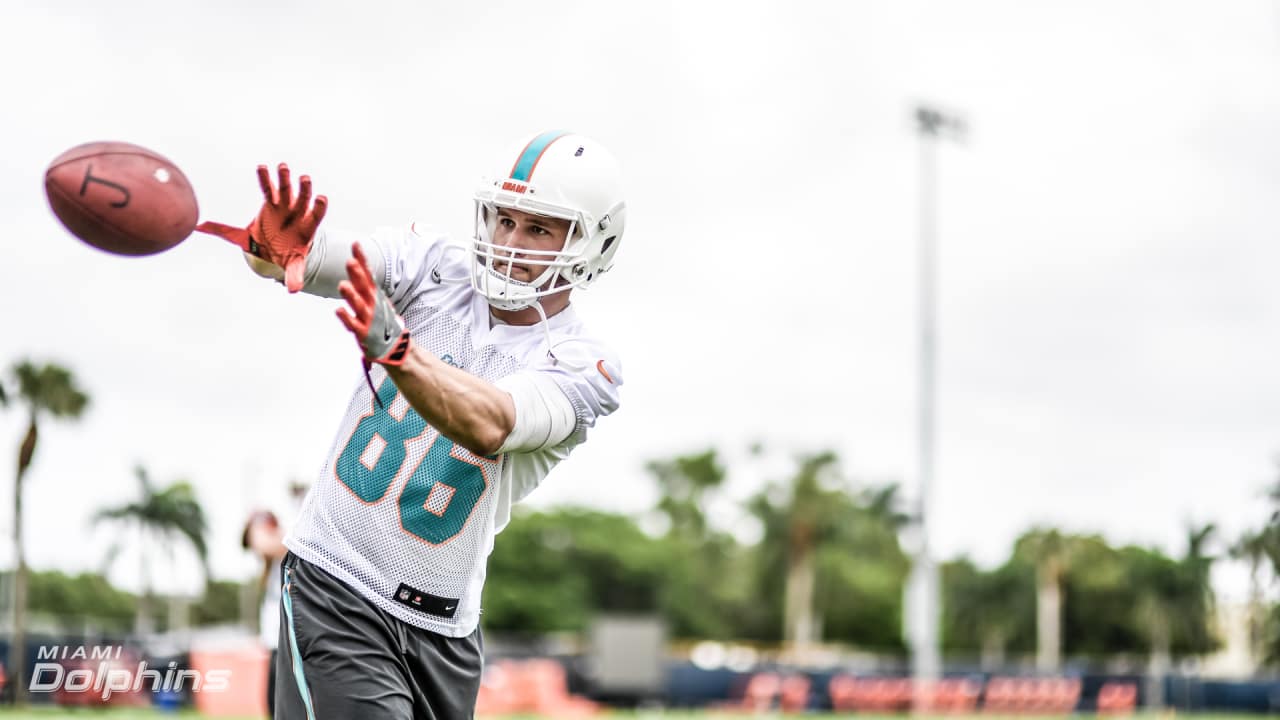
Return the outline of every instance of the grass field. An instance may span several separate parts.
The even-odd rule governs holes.
[[[205,716],[189,712],[163,712],[147,709],[113,709],[105,710],[83,709],[35,708],[19,712],[6,708],[0,708],[0,718],[20,720],[164,720],[171,718],[178,720],[194,720]],[[714,718],[718,720],[759,720],[763,718],[819,718],[826,720],[906,720],[910,715],[830,714],[808,713],[801,715],[784,715],[779,713],[759,714],[745,714],[714,712],[649,712],[607,713],[611,717],[623,720],[693,720]],[[1262,715],[1185,714],[1180,717],[1198,720],[1258,720]],[[1149,714],[1140,713],[1131,717],[1137,720],[1170,720],[1175,716],[1171,713]],[[1007,716],[1009,720],[1062,720],[1073,716],[1042,716]],[[511,715],[507,716],[488,716],[498,720],[552,720],[541,716]],[[1005,720],[1005,716],[972,715],[983,720]],[[956,720],[963,716],[941,715],[942,720]],[[225,720],[263,720],[260,718],[231,718]]]

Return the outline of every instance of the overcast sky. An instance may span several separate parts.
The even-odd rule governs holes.
[[[417,220],[465,237],[471,230],[471,192],[497,147],[546,128],[568,128],[600,139],[622,159],[628,184],[629,224],[614,271],[574,303],[624,359],[623,405],[528,501],[537,506],[572,503],[638,514],[656,498],[643,461],[715,445],[736,458],[756,439],[782,454],[836,447],[852,476],[915,488],[914,414],[918,155],[910,111],[922,99],[966,116],[970,138],[939,151],[940,357],[935,545],[944,558],[966,553],[988,566],[1004,559],[1017,534],[1038,523],[1181,553],[1188,523],[1218,522],[1227,538],[1265,518],[1261,495],[1280,447],[1280,206],[1280,6],[1275,2],[609,2],[385,3],[309,2],[23,2],[0,10],[0,229],[9,251],[0,271],[5,320],[0,361],[56,361],[72,368],[94,401],[80,424],[45,423],[26,493],[31,565],[72,570],[98,568],[113,534],[88,526],[93,510],[134,496],[133,464],[143,461],[160,481],[190,478],[212,518],[214,574],[247,578],[254,564],[237,547],[240,524],[250,507],[288,508],[284,484],[316,474],[359,373],[358,353],[327,300],[291,295],[249,273],[231,246],[202,235],[154,258],[115,258],[81,244],[58,225],[43,198],[42,171],[65,148],[94,139],[132,141],[170,156],[195,184],[204,219],[246,224],[260,203],[253,167],[286,160],[332,200],[326,225],[359,230]],[[25,419],[15,410],[0,416],[0,466],[12,469]],[[736,464],[730,499],[749,496],[771,472]],[[1221,589],[1238,596],[1242,574],[1221,573]],[[137,581],[126,561],[112,575],[126,585]],[[0,508],[0,532],[10,534],[10,511]]]

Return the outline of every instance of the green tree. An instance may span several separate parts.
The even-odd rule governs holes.
[[[643,533],[630,517],[580,508],[562,508],[545,512],[517,513],[497,538],[488,565],[488,578],[484,589],[485,629],[530,633],[584,630],[594,612],[655,612],[665,575],[658,542]]]
[[[1211,580],[1211,571],[1216,558],[1206,552],[1208,545],[1217,533],[1217,527],[1212,523],[1197,527],[1188,527],[1186,549],[1177,567],[1179,592],[1174,606],[1176,623],[1181,641],[1174,649],[1195,655],[1203,655],[1219,648],[1221,642],[1213,631],[1216,602]]]
[[[900,531],[911,520],[900,508],[899,488],[896,484],[852,490],[852,480],[844,479],[837,483],[828,499],[832,507],[834,531],[817,551],[816,604],[823,637],[856,644],[884,652],[901,653],[905,651],[901,634],[903,588],[912,563],[899,544]]]
[[[1267,655],[1264,641],[1267,621],[1267,609],[1264,603],[1264,593],[1262,575],[1264,564],[1269,561],[1271,546],[1276,545],[1274,529],[1264,526],[1263,528],[1246,530],[1242,534],[1230,548],[1229,553],[1233,559],[1244,560],[1249,567],[1248,634],[1250,656],[1261,659]]]
[[[1070,543],[1068,538],[1055,529],[1035,529],[1019,538],[1015,552],[1030,559],[1036,568],[1036,603],[1037,637],[1036,666],[1042,672],[1056,672],[1060,669],[1062,649],[1062,581],[1071,561]]]
[[[30,574],[28,596],[31,606],[52,617],[67,633],[82,633],[88,626],[102,631],[119,632],[127,630],[136,611],[136,599],[132,594],[111,586],[105,577],[97,573],[84,573],[70,575],[57,571],[35,571]]]
[[[1205,550],[1214,532],[1212,526],[1191,529],[1184,557],[1175,560],[1158,551],[1139,547],[1112,548],[1099,536],[1066,534],[1042,528],[1034,529],[1020,537],[1008,562],[994,571],[984,572],[962,559],[944,565],[944,643],[948,651],[970,651],[981,648],[986,666],[1001,663],[1003,650],[1025,652],[1046,647],[1041,638],[1047,625],[1059,627],[1060,655],[1105,656],[1148,653],[1155,657],[1178,657],[1207,654],[1217,646],[1212,630],[1213,597],[1208,583],[1213,559]],[[1057,599],[1045,604],[1047,579],[1057,577]],[[1057,608],[1057,621],[1041,610],[1046,606]],[[1046,558],[1059,558],[1056,573]]]
[[[17,399],[25,405],[28,412],[28,427],[20,446],[14,489],[14,524],[13,528],[16,557],[16,570],[14,586],[14,629],[9,656],[10,677],[14,679],[15,703],[19,705],[25,704],[25,632],[28,576],[23,535],[23,483],[36,451],[41,418],[46,416],[59,419],[78,419],[89,403],[89,397],[78,387],[78,383],[70,370],[55,364],[38,365],[29,360],[22,360],[11,369],[17,383]],[[8,404],[8,396],[4,395],[4,403]]]
[[[192,607],[192,620],[195,625],[230,624],[240,622],[240,602],[243,586],[241,582],[212,580],[206,584],[204,595]]]
[[[950,653],[980,654],[983,668],[997,669],[1004,666],[1007,651],[1029,652],[1035,648],[1035,568],[1014,557],[995,570],[983,571],[964,557],[942,565],[943,613],[943,648]]]
[[[826,636],[881,649],[900,650],[901,589],[909,564],[898,543],[898,531],[907,518],[897,510],[897,491],[894,486],[855,491],[852,482],[842,474],[835,453],[824,452],[799,457],[796,472],[784,482],[774,482],[750,500],[748,507],[764,526],[764,538],[757,548],[760,596],[774,608],[783,639],[803,645]],[[778,579],[783,578],[780,601],[768,601],[770,590],[778,586]]]
[[[767,620],[767,615],[752,601],[752,556],[728,533],[712,527],[707,518],[709,505],[717,499],[727,477],[727,471],[714,448],[702,452],[651,461],[645,466],[657,485],[659,497],[655,510],[666,521],[667,531],[659,543],[664,573],[659,593],[659,606],[673,636],[685,638],[710,638],[729,639],[753,635]]]
[[[135,500],[119,506],[100,509],[94,516],[94,523],[113,522],[135,527],[137,534],[142,588],[138,604],[138,632],[149,632],[153,614],[151,606],[151,548],[163,549],[172,563],[175,540],[185,539],[197,555],[205,579],[208,579],[207,552],[207,522],[202,508],[190,483],[182,479],[162,488],[154,486],[142,465],[134,469],[140,487],[140,496]],[[120,549],[120,544],[116,542],[108,552],[108,565]]]
[[[1063,653],[1099,657],[1117,653],[1138,654],[1145,652],[1143,632],[1137,624],[1134,609],[1137,599],[1138,584],[1134,579],[1136,563],[1143,563],[1151,552],[1140,548],[1113,548],[1100,536],[1072,535],[1069,539],[1071,546],[1072,561],[1063,578]]]
[[[839,509],[842,491],[827,487],[840,481],[837,456],[830,451],[799,457],[797,471],[784,485],[775,484],[754,498],[749,507],[764,526],[766,547],[780,549],[785,555],[782,565],[783,587],[783,638],[786,642],[803,645],[818,641],[820,633],[816,616],[815,595],[818,550],[833,538],[839,526]]]
[[[1218,643],[1212,632],[1213,599],[1209,583],[1212,559],[1205,551],[1213,532],[1212,526],[1189,530],[1187,551],[1177,560],[1158,550],[1132,546],[1112,548],[1097,536],[1064,536],[1073,562],[1063,576],[1063,613],[1064,653],[1099,657],[1119,653],[1134,654],[1145,653],[1164,658],[1202,655],[1215,649]]]
[[[745,638],[757,639],[769,633],[773,621],[768,604],[759,602],[755,580],[755,556],[751,549],[743,546],[727,533],[715,532],[699,544],[681,538],[668,536],[658,539],[663,573],[659,593],[659,607],[673,637],[689,639],[704,638],[726,640]]]
[[[1280,663],[1280,605],[1266,607],[1260,573],[1265,566],[1272,583],[1280,574],[1280,477],[1265,491],[1270,508],[1268,518],[1260,527],[1247,530],[1231,545],[1231,553],[1234,558],[1248,560],[1251,572],[1250,613],[1252,646],[1255,654],[1264,664]]]
[[[1215,530],[1213,524],[1189,529],[1187,549],[1182,560],[1173,560],[1156,551],[1130,552],[1129,580],[1135,591],[1133,608],[1136,625],[1143,635],[1150,659],[1148,670],[1150,681],[1148,689],[1148,703],[1155,708],[1163,706],[1163,679],[1171,667],[1171,659],[1176,655],[1202,655],[1214,649],[1217,644],[1211,630],[1213,599],[1209,576],[1213,559],[1205,553],[1206,545]]]
[[[709,536],[709,529],[706,517],[706,507],[710,500],[724,484],[726,472],[713,448],[704,452],[648,462],[645,467],[657,483],[660,495],[657,509],[669,522],[669,534],[701,543]]]

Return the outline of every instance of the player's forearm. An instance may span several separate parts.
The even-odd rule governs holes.
[[[419,347],[414,346],[402,366],[386,366],[386,370],[408,402],[421,417],[446,437],[478,455],[492,455],[500,448],[515,424],[515,406],[511,395],[490,383],[463,370],[450,366]]]

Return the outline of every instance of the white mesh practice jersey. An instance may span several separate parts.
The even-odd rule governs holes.
[[[374,243],[385,259],[385,273],[373,272],[403,317],[415,344],[450,364],[492,382],[516,372],[547,373],[570,401],[576,412],[576,428],[561,445],[539,451],[479,457],[440,435],[410,407],[380,365],[373,368],[370,376],[385,409],[378,404],[361,376],[328,458],[285,544],[296,554],[346,582],[383,610],[413,625],[452,637],[468,636],[478,624],[486,564],[496,534],[509,522],[511,505],[531,492],[586,434],[596,419],[617,409],[620,366],[612,352],[588,335],[571,307],[547,319],[554,357],[550,356],[542,327],[491,324],[488,304],[469,284],[466,252],[443,237],[421,235],[412,228],[379,231],[361,243]]]

